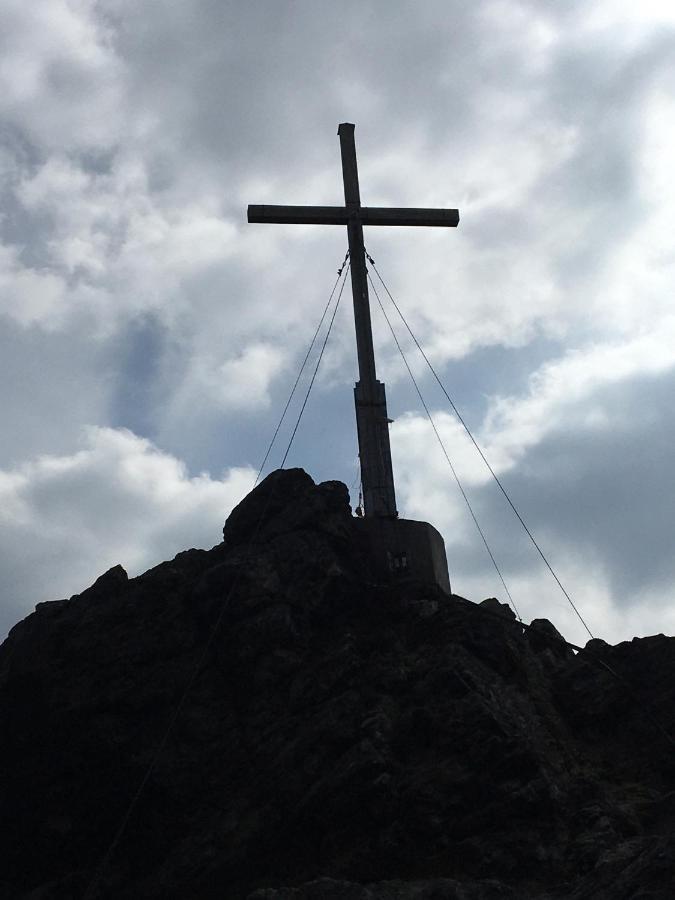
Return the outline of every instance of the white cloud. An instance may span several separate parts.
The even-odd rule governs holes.
[[[645,329],[644,333],[626,341],[600,344],[570,352],[562,359],[549,362],[531,376],[528,394],[524,397],[494,397],[487,415],[481,439],[486,447],[496,469],[502,471],[515,464],[529,447],[542,441],[547,434],[565,429],[592,431],[596,429],[606,431],[619,424],[616,411],[610,416],[602,410],[602,400],[594,403],[593,396],[604,387],[644,376],[655,377],[666,373],[675,367],[675,315],[665,318],[657,330]],[[634,421],[634,427],[644,427],[648,408],[640,411],[640,422]]]
[[[90,428],[85,435],[82,449],[68,456],[41,456],[10,471],[0,471],[0,545],[2,549],[1,592],[4,599],[3,624],[7,629],[19,617],[28,613],[36,602],[68,596],[87,587],[102,572],[119,562],[133,576],[189,547],[210,547],[222,540],[222,526],[229,511],[252,486],[254,474],[249,468],[228,469],[218,481],[205,474],[191,478],[181,462],[125,429]]]
[[[21,263],[17,249],[12,247],[0,246],[0,311],[26,327],[39,322],[46,327],[54,327],[62,320],[64,308],[68,301],[66,285],[60,276],[49,271],[39,270],[25,266]]]
[[[212,345],[203,340],[201,350],[191,355],[188,365],[172,391],[163,411],[160,435],[162,442],[167,441],[180,448],[195,444],[195,437],[216,424],[218,428],[219,457],[231,451],[237,439],[231,424],[236,416],[244,415],[243,428],[254,415],[269,408],[271,401],[270,391],[273,380],[287,363],[287,349],[258,341],[243,347],[239,353],[222,362],[222,357],[227,352],[227,343],[234,343],[232,335],[225,335],[223,346],[219,346],[219,333],[214,330]],[[257,459],[260,450],[258,446],[253,452]]]
[[[70,148],[74,146],[107,146],[119,140],[122,122],[121,101],[123,95],[124,67],[112,48],[112,33],[97,12],[97,4],[91,0],[34,0],[30,3],[8,0],[3,5],[3,27],[0,42],[0,109],[7,121],[21,128],[33,139],[51,148]]]
[[[675,10],[670,0],[643,0],[638,4],[627,4],[619,0],[597,0],[592,4],[585,5],[584,15],[586,27],[593,29],[601,29],[616,25],[629,26],[640,29],[647,29],[657,25],[675,25]]]
[[[224,407],[250,409],[260,404],[269,405],[269,389],[271,381],[280,370],[284,361],[284,354],[279,349],[266,344],[258,343],[246,347],[240,355],[222,364],[218,372],[218,383],[214,390],[218,392]]]
[[[218,272],[237,251],[238,230],[219,213],[217,205],[207,196],[180,205],[151,191],[145,162],[141,157],[117,155],[106,172],[88,171],[84,162],[53,154],[35,171],[23,174],[14,192],[24,211],[32,217],[34,250],[43,260],[31,266],[19,262],[19,247],[6,245],[1,248],[7,270],[21,291],[21,302],[7,302],[2,311],[24,324],[37,324],[47,328],[69,328],[74,316],[83,316],[96,323],[95,331],[103,336],[141,312],[153,311],[168,321],[187,311],[191,297],[184,297],[188,283],[214,267]]]
[[[475,436],[497,473],[501,474],[516,466],[529,450],[553,434],[566,430],[589,435],[608,432],[613,428],[643,428],[656,425],[657,413],[646,407],[641,410],[605,409],[603,391],[615,385],[643,377],[656,378],[675,369],[675,316],[669,316],[657,330],[645,329],[644,333],[622,342],[600,343],[570,351],[560,359],[548,361],[531,374],[525,394],[491,396],[484,420]],[[423,471],[442,483],[450,473],[447,464],[428,421],[424,416],[409,413],[398,418],[392,430],[405,473],[401,476],[403,493],[407,495],[411,510],[432,509],[440,522],[445,522],[450,514],[447,504],[432,500],[425,488],[413,496],[408,480],[412,471]],[[462,481],[470,485],[478,486],[490,482],[491,476],[454,414],[448,411],[434,411],[434,421]],[[449,520],[445,527],[452,531],[452,524]]]

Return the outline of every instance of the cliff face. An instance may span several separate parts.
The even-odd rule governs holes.
[[[129,898],[249,898],[257,900],[365,900],[521,898],[669,898],[675,895],[674,747],[653,723],[652,714],[675,736],[675,639],[657,636],[610,647],[594,641],[592,651],[635,687],[633,696],[607,670],[559,644],[548,622],[527,633],[493,601],[481,607],[428,588],[376,584],[354,530],[345,487],[335,481],[316,486],[300,469],[271,475],[229,516],[222,543],[210,551],[187,551],[132,580],[117,566],[79,596],[43,605],[13,629],[0,651],[1,812],[0,897],[43,899],[84,897]],[[106,865],[99,865],[155,756],[156,762]],[[160,755],[156,751],[191,678],[191,686]]]

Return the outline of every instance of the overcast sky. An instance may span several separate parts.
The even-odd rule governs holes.
[[[70,596],[117,562],[133,576],[188,547],[218,544],[226,513],[248,490],[346,251],[346,230],[338,227],[246,225],[247,203],[341,204],[342,189],[337,125],[354,122],[364,205],[459,207],[459,229],[366,229],[367,247],[457,404],[594,634],[612,641],[675,630],[675,413],[675,181],[675,5],[668,1],[453,0],[328,2],[324,0],[1,0],[0,57],[0,365],[3,427],[0,448],[0,635],[44,600]],[[395,347],[373,302],[379,373],[387,385],[399,510],[437,525],[446,539],[453,590],[476,601],[500,594],[501,587],[410,385]],[[587,637],[412,349],[411,362],[524,621],[548,616],[571,641]],[[353,487],[358,469],[352,391],[356,370],[351,303],[346,294],[317,384],[287,464],[305,467],[317,481],[337,477]],[[284,441],[270,460],[280,464]]]

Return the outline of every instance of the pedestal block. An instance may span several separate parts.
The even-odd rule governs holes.
[[[430,523],[396,518],[373,518],[356,519],[356,525],[368,547],[373,566],[379,578],[386,581],[399,582],[412,582],[437,584],[448,596],[451,592],[444,541],[439,532]]]

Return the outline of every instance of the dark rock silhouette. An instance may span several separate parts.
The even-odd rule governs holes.
[[[354,529],[345,486],[333,481],[318,486],[300,469],[273,473],[234,510],[224,529],[225,542],[210,551],[189,550],[132,580],[119,565],[72,599],[46,603],[13,629],[0,651],[0,814],[2,818],[0,898],[98,898],[250,898],[254,900],[486,900],[512,898],[621,900],[675,896],[675,749],[657,725],[675,735],[675,639],[661,635],[611,646],[593,640],[588,655],[572,653],[545,619],[527,631],[493,599],[480,606],[423,586],[377,584]],[[155,756],[157,761],[106,864],[100,864]],[[191,678],[191,686],[159,757],[158,747]]]

